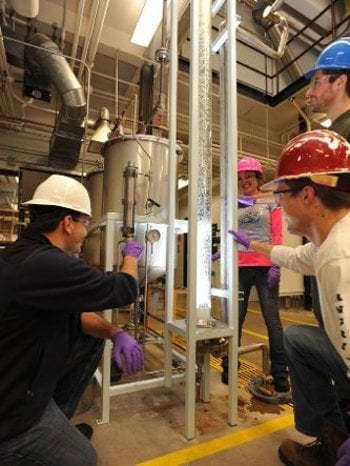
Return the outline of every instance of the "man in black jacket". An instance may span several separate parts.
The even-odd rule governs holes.
[[[141,346],[125,332],[102,319],[95,311],[128,305],[134,302],[138,294],[137,261],[143,252],[144,247],[132,241],[126,244],[122,250],[123,262],[119,273],[99,271],[74,257],[81,249],[91,217],[90,199],[86,189],[77,181],[69,177],[52,175],[37,188],[29,204],[31,220],[17,241],[8,246],[0,257],[0,464],[17,466],[45,464],[61,466],[96,465],[97,455],[91,444],[69,421],[100,360],[105,339],[111,339],[113,343],[113,354],[118,364],[122,364],[122,356],[126,362],[128,371],[134,373],[142,368],[143,354]]]

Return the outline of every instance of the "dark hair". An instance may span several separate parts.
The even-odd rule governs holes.
[[[324,205],[331,210],[338,210],[342,208],[350,208],[350,173],[337,174],[338,180],[336,186],[334,187],[327,186],[315,183],[310,178],[290,179],[284,180],[289,187],[294,188],[299,188],[301,189],[291,192],[291,196],[295,196],[306,186],[311,186]]]
[[[70,215],[75,220],[79,219],[81,215],[79,212],[69,209],[61,207],[55,206],[34,205],[30,205],[30,225],[26,228],[30,228],[30,230],[42,233],[48,233],[52,231],[56,228],[63,218]]]
[[[349,98],[350,96],[350,70],[344,69],[322,69],[323,74],[329,76],[329,82],[332,83],[342,75],[346,75],[347,79],[346,87],[345,89],[348,96]]]

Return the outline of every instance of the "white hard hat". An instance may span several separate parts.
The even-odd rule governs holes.
[[[35,191],[32,199],[23,203],[25,205],[38,205],[57,206],[73,210],[86,215],[91,216],[91,204],[88,192],[82,184],[73,178],[61,175],[52,175],[48,178],[37,187]]]

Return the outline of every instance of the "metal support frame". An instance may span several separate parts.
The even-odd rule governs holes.
[[[233,242],[223,241],[225,254],[222,283],[220,290],[211,290],[211,139],[211,69],[208,54],[211,50],[210,24],[205,24],[212,15],[211,0],[192,0],[191,5],[191,44],[190,121],[190,169],[189,180],[190,188],[189,255],[188,262],[190,279],[186,319],[173,320],[175,238],[176,158],[177,45],[178,1],[171,2],[171,37],[169,97],[169,191],[166,287],[165,306],[166,315],[164,344],[165,356],[165,373],[164,377],[110,387],[111,342],[107,342],[103,355],[102,374],[96,374],[102,385],[102,412],[101,423],[109,422],[111,396],[161,386],[171,386],[172,382],[183,381],[183,374],[172,374],[172,339],[174,332],[186,339],[185,406],[185,435],[187,439],[193,439],[195,431],[196,376],[198,369],[196,362],[196,343],[201,340],[228,338],[228,353],[230,360],[237,360],[238,283],[236,258]],[[223,149],[224,166],[222,170],[222,181],[225,188],[222,197],[223,225],[234,225],[233,207],[237,194],[236,183],[231,182],[237,160],[236,95],[236,42],[235,29],[236,25],[235,2],[227,1],[227,40],[221,46],[225,51],[225,63],[223,80],[225,84],[225,110],[221,112],[224,118],[221,123],[225,130]],[[110,212],[100,219],[96,227],[105,226],[105,271],[113,270],[114,256],[114,231],[120,218],[119,214]],[[229,364],[228,424],[237,424],[237,364]],[[211,320],[211,296],[218,293],[225,303],[226,319],[217,321],[213,327],[196,325],[202,320]],[[210,350],[204,352],[201,368],[200,399],[208,403],[210,392]],[[104,315],[107,321],[112,321],[112,310],[105,310]],[[203,53],[206,62],[203,69]],[[151,219],[144,219],[148,224]]]
[[[166,332],[170,341],[171,333],[177,333],[186,339],[185,425],[185,435],[188,440],[194,438],[195,430],[196,374],[196,343],[200,340],[216,339],[222,337],[229,338],[228,351],[230,360],[237,359],[238,286],[237,274],[234,274],[234,267],[237,263],[232,241],[225,245],[225,268],[221,270],[224,279],[220,290],[211,290],[211,161],[211,69],[208,54],[211,49],[211,13],[218,8],[214,5],[212,10],[210,0],[192,0],[191,5],[191,49],[190,94],[189,195],[189,256],[187,261],[189,272],[188,298],[186,319],[172,320],[171,304],[168,298]],[[235,2],[228,1],[227,6],[227,40],[220,46],[225,48],[225,74],[223,78],[225,85],[225,109],[222,113],[224,119],[221,123],[225,129],[224,144],[224,154],[225,166],[223,170],[225,191],[222,197],[222,208],[225,225],[234,225],[232,210],[238,192],[232,177],[237,160],[236,95],[236,42],[235,29],[236,23]],[[229,388],[228,423],[232,425],[237,424],[237,364],[229,364]],[[226,320],[217,321],[213,327],[201,327],[197,324],[202,320],[210,320],[211,304],[211,295],[217,293],[225,300]],[[205,402],[209,402],[210,370],[209,352],[204,353],[200,377],[200,399]],[[176,37],[172,36],[172,42],[176,42]]]
[[[107,339],[105,346],[102,361],[101,371],[98,369],[94,375],[100,385],[102,390],[101,397],[101,416],[97,423],[106,423],[110,421],[110,397],[118,395],[163,386],[165,385],[166,376],[112,386],[110,384],[112,343]],[[119,230],[122,223],[122,214],[112,212],[108,212],[93,225],[89,232],[89,234],[99,229],[104,231],[104,245],[105,249],[104,262],[104,271],[113,271],[114,266],[115,248],[115,232],[118,227]],[[170,352],[169,357],[170,363],[170,367],[168,376],[171,382],[183,382],[184,378],[184,373],[173,373],[172,368],[172,356],[177,357],[170,347]],[[159,223],[159,219],[143,216],[139,216],[135,218],[137,223]],[[186,226],[184,221],[174,220],[173,229],[174,227],[174,235],[176,230],[184,231]],[[108,322],[112,322],[112,308],[104,311],[104,317]]]

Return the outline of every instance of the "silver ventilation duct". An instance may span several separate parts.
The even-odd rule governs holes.
[[[83,140],[85,119],[87,112],[86,100],[80,83],[56,44],[52,40],[42,33],[36,33],[31,36],[29,41],[34,47],[26,47],[26,54],[31,56],[32,60],[40,67],[40,71],[47,76],[56,89],[62,101],[62,106],[57,119],[50,141],[49,166],[58,167],[69,169],[74,168],[78,161]]]

